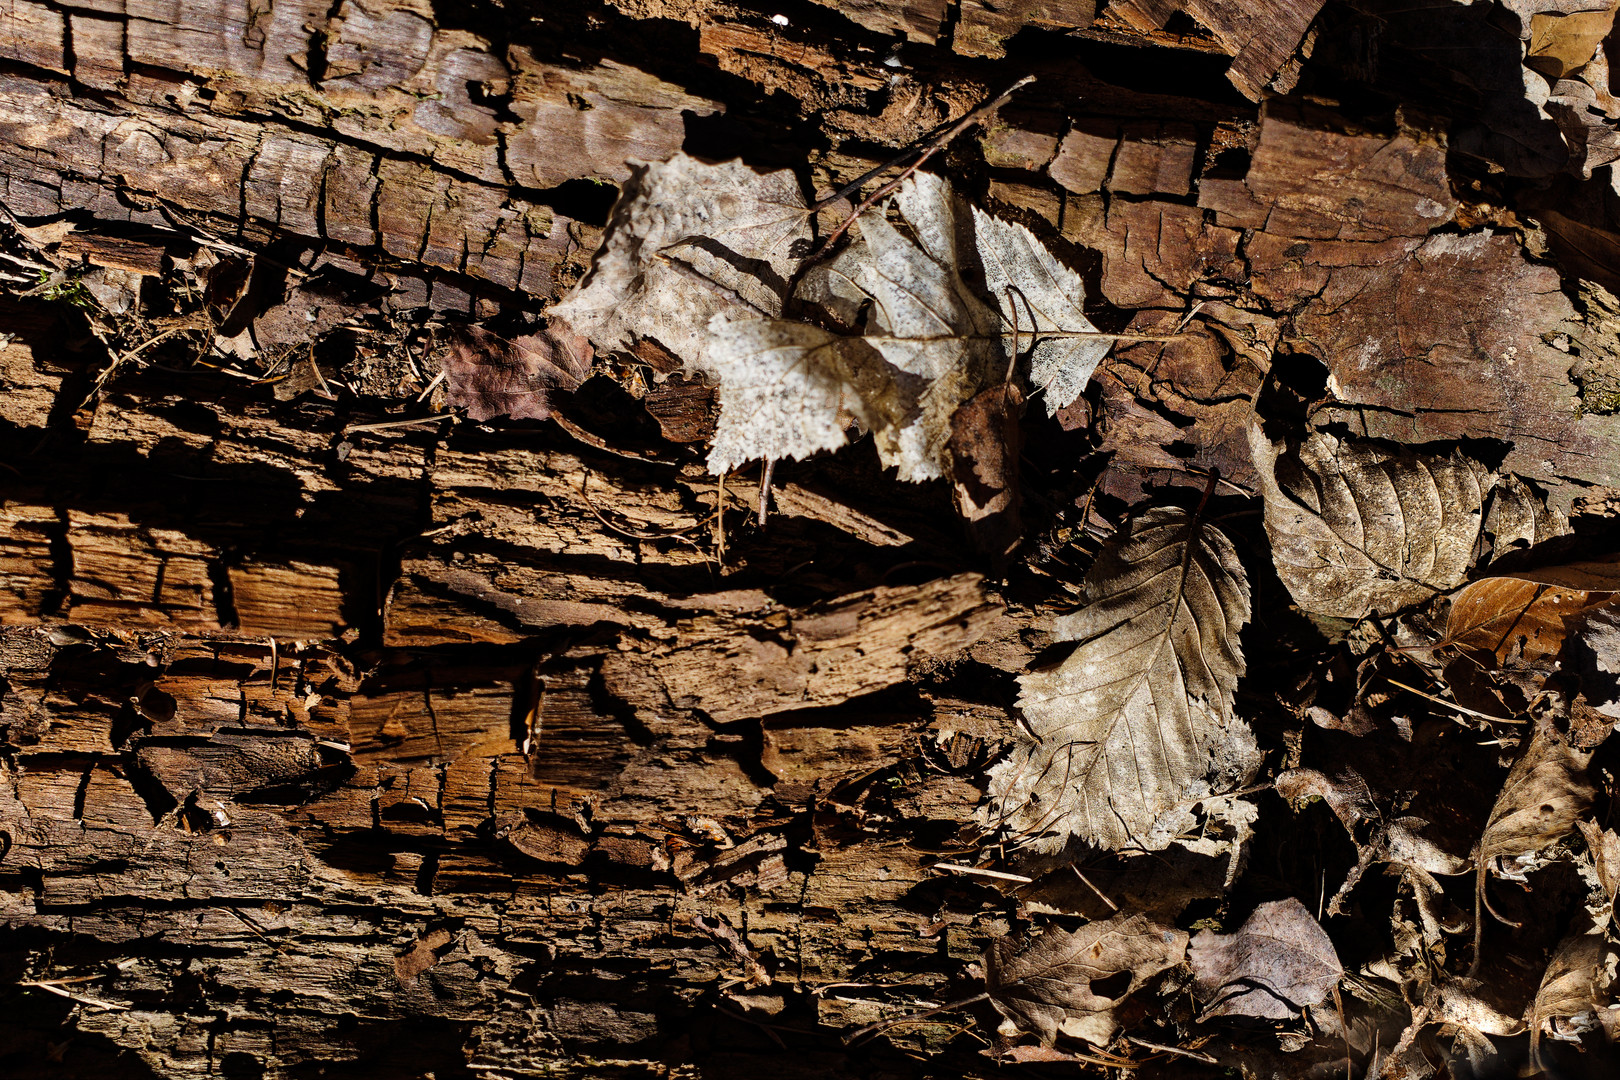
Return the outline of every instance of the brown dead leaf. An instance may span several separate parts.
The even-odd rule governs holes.
[[[1319,430],[1300,443],[1271,440],[1256,426],[1251,429],[1251,446],[1264,497],[1264,519],[1278,573],[1300,607],[1317,614],[1349,619],[1391,613],[1461,585],[1474,557],[1486,498],[1497,478],[1484,466],[1458,452],[1444,457],[1341,439]]]
[[[1444,637],[1438,645],[1458,648],[1496,666],[1549,668],[1563,646],[1566,630],[1565,619],[1609,602],[1613,595],[1540,584],[1513,577],[1491,577],[1470,583],[1452,600]]]
[[[1065,1022],[1109,1013],[1119,1001],[1142,986],[1149,978],[1180,963],[1187,949],[1187,933],[1151,922],[1140,915],[1122,915],[1105,921],[1090,923],[1073,932],[1050,929],[1035,937],[1020,939],[1005,937],[991,943],[983,958],[988,997],[1000,1012],[1024,1028],[1036,1032],[1044,1044],[1050,1045]],[[1128,975],[1124,988],[1094,986],[1094,984]]]
[[[1018,482],[1020,448],[1020,420],[1025,402],[1022,392],[1010,382],[984,390],[959,407],[951,419],[951,433],[948,448],[956,506],[978,551],[1000,561],[1012,552],[1022,537]]]
[[[1605,899],[1611,903],[1620,889],[1620,834],[1612,830],[1605,830],[1595,822],[1584,819],[1576,823],[1587,844],[1599,885],[1605,895]]]
[[[1157,830],[1154,826],[1213,794],[1243,787],[1259,764],[1254,734],[1233,710],[1233,693],[1245,667],[1238,636],[1250,613],[1248,579],[1229,540],[1211,524],[1179,508],[1163,506],[1135,519],[1106,545],[1085,580],[1086,606],[1052,624],[1055,640],[1080,643],[1057,668],[1022,676],[1019,704],[1035,737],[990,772],[988,819],[1022,834],[1036,850],[1060,850],[1072,836],[1113,851],[1128,846],[1163,850],[1181,825]]]
[[[1493,861],[1522,859],[1533,856],[1571,833],[1592,803],[1595,791],[1586,771],[1591,754],[1576,749],[1546,721],[1538,724],[1525,750],[1511,770],[1489,816],[1476,855],[1476,901],[1474,970],[1479,968],[1486,881]],[[1506,867],[1497,872],[1519,877]]]
[[[1530,1011],[1530,1051],[1532,1066],[1541,1070],[1540,1041],[1544,1035],[1562,1041],[1579,1042],[1581,1034],[1599,1027],[1598,1009],[1600,1005],[1598,980],[1609,950],[1604,931],[1582,918],[1552,953]]]
[[[1539,12],[1530,17],[1530,41],[1524,64],[1554,80],[1561,79],[1577,71],[1590,61],[1613,26],[1616,5],[1612,4],[1601,10],[1569,13]]]
[[[1206,1003],[1201,1019],[1217,1016],[1243,1016],[1280,1020],[1297,1016],[1303,1008],[1323,1004],[1344,974],[1331,940],[1300,901],[1292,897],[1260,905],[1236,933],[1222,936],[1206,929],[1193,938],[1187,953],[1194,977],[1195,995]]]
[[[1586,706],[1611,719],[1620,719],[1620,605],[1611,605],[1581,612],[1574,622],[1566,664],[1580,679],[1580,698]]]
[[[1568,589],[1596,592],[1620,592],[1620,553],[1587,560],[1573,561],[1554,566],[1507,572],[1502,575],[1523,580]]]
[[[466,409],[469,420],[482,421],[505,415],[517,419],[544,419],[552,415],[552,393],[577,389],[589,374],[593,352],[588,340],[554,319],[540,335],[525,335],[510,342],[474,325],[459,328],[441,362],[446,378],[446,399],[448,406]]]

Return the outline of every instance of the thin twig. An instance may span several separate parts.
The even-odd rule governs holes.
[[[387,430],[427,424],[450,418],[454,415],[452,411],[423,417],[398,421],[351,425],[343,430],[344,435],[359,432]]]
[[[110,1002],[100,999],[74,993],[63,989],[51,981],[28,980],[30,981],[19,981],[16,985],[24,987],[38,988],[80,1004],[111,1011],[128,1011],[130,1006]]]
[[[974,996],[946,1003],[920,1012],[890,1018],[867,1025],[843,1037],[842,1041],[847,1047],[888,1029],[903,1023],[923,1020],[943,1012],[958,1010],[989,999],[992,994],[985,992]]]
[[[942,863],[935,863],[930,869],[962,874],[978,876],[1027,884],[1033,883],[1034,879],[1027,876],[992,870],[956,864]]]
[[[592,473],[587,469],[583,474],[580,489],[581,494],[588,508],[601,524],[613,531],[634,539],[648,540],[677,539],[690,543],[694,543],[687,534],[702,526],[700,522],[682,529],[664,532],[641,531],[618,526],[608,520],[597,507],[588,492],[588,485]]]
[[[1464,715],[1471,716],[1492,723],[1499,723],[1513,725],[1522,725],[1527,721],[1517,718],[1503,718],[1477,711],[1428,693],[1387,676],[1385,681],[1394,686]]]
[[[1127,1041],[1133,1044],[1147,1049],[1190,1058],[1211,1065],[1219,1064],[1218,1060],[1209,1055],[1194,1051],[1172,1046],[1155,1043],[1132,1036],[1127,1036]]]
[[[856,206],[846,218],[826,239],[804,265],[814,263],[824,256],[858,218],[862,214],[882,198],[896,190],[905,179],[915,172],[931,157],[974,123],[1001,105],[1018,90],[1036,80],[1031,74],[1021,79],[993,99],[975,108],[945,130],[924,142],[918,149],[918,157],[891,181],[880,187]],[[818,204],[816,209],[820,209],[823,204]]]
[[[758,513],[759,527],[763,530],[766,525],[775,460],[768,458],[763,462],[758,501]]]

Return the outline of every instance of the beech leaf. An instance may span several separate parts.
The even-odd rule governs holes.
[[[1331,939],[1299,900],[1293,897],[1260,905],[1235,934],[1221,935],[1205,929],[1192,939],[1187,957],[1194,976],[1194,994],[1206,1004],[1201,1020],[1215,1016],[1244,1016],[1284,1021],[1299,1014],[1302,1008],[1322,1005],[1344,974]]]
[[[1142,915],[1121,915],[1104,921],[1088,923],[1072,933],[1052,928],[1035,937],[1020,939],[1005,937],[991,943],[983,957],[987,994],[998,1011],[1050,1045],[1065,1022],[1109,1013],[1115,1005],[1155,975],[1182,962],[1189,938],[1185,932],[1154,923]],[[1105,980],[1118,984],[1120,975],[1129,975],[1123,987],[1095,985]]]
[[[1229,540],[1210,524],[1176,507],[1153,509],[1122,530],[1105,548],[1084,581],[1085,607],[1054,622],[1054,638],[1080,644],[1056,669],[1022,676],[1019,703],[1034,736],[990,772],[990,817],[1024,834],[1037,850],[1058,850],[1074,835],[1103,848],[1164,849],[1174,837],[1153,828],[1158,821],[1212,794],[1242,786],[1259,766],[1253,733],[1232,712],[1233,693],[1245,667],[1238,636],[1250,613],[1248,581]]]
[[[1340,439],[1320,430],[1299,443],[1273,442],[1256,427],[1250,430],[1252,450],[1264,498],[1264,520],[1279,576],[1301,608],[1320,615],[1356,620],[1372,614],[1388,614],[1461,585],[1473,560],[1485,502],[1496,475],[1459,452],[1441,457]]]

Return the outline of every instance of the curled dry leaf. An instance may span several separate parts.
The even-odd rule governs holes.
[[[951,419],[949,452],[952,468],[953,494],[959,515],[963,518],[977,550],[1003,561],[1022,537],[1018,484],[1020,445],[1020,420],[1025,400],[1016,385],[1007,383],[985,389],[958,409]]]
[[[1109,1013],[1115,1005],[1155,975],[1182,962],[1187,946],[1187,933],[1155,923],[1140,915],[1121,915],[1104,921],[1090,923],[1073,932],[1051,929],[1030,939],[1001,938],[990,945],[983,957],[987,994],[997,1009],[1022,1027],[1036,1033],[1049,1046],[1065,1023]],[[1108,979],[1117,984],[1121,975],[1129,975],[1123,987],[1095,985]]]
[[[1573,633],[1567,664],[1579,677],[1581,698],[1586,706],[1611,719],[1620,719],[1620,605],[1612,604],[1582,612],[1574,622]]]
[[[1300,607],[1317,614],[1349,619],[1393,612],[1461,585],[1472,562],[1481,527],[1484,503],[1496,477],[1484,466],[1458,452],[1444,457],[1339,439],[1325,432],[1315,432],[1301,443],[1273,442],[1257,427],[1251,428],[1251,446],[1264,497],[1264,518],[1278,573]]]
[[[1054,622],[1054,638],[1080,644],[1056,669],[1022,676],[1019,704],[1035,737],[991,771],[989,818],[1024,835],[1037,850],[1057,850],[1073,836],[1104,848],[1164,849],[1174,837],[1154,824],[1215,792],[1242,787],[1259,765],[1253,733],[1232,711],[1233,693],[1245,666],[1238,636],[1250,613],[1248,581],[1229,540],[1213,526],[1180,508],[1154,508],[1121,531],[1101,553],[1085,580],[1085,607]]]
[[[1533,856],[1576,830],[1578,823],[1593,801],[1595,792],[1586,770],[1592,754],[1575,749],[1548,722],[1538,724],[1522,755],[1514,764],[1491,811],[1476,854],[1475,969],[1479,968],[1486,880],[1493,863],[1502,859],[1521,859]],[[1505,876],[1522,877],[1509,868],[1497,871]]]
[[[1599,982],[1609,950],[1605,931],[1581,919],[1553,952],[1530,1010],[1530,1049],[1532,1065],[1541,1070],[1540,1041],[1545,1036],[1564,1041],[1579,1042],[1581,1034],[1599,1027]]]
[[[1344,973],[1331,939],[1297,898],[1261,904],[1235,934],[1223,935],[1206,930],[1193,937],[1187,957],[1194,976],[1194,994],[1206,1004],[1201,1019],[1217,1016],[1244,1016],[1285,1021],[1303,1009],[1324,1003]]]
[[[457,328],[441,361],[446,383],[446,403],[453,408],[464,408],[469,419],[480,422],[504,415],[516,419],[544,419],[552,414],[552,394],[576,390],[590,373],[592,350],[588,340],[554,319],[540,335],[527,335],[508,341],[474,325]]]

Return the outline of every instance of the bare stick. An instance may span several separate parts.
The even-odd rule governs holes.
[[[758,501],[758,515],[760,528],[764,529],[767,519],[775,459],[764,459]]]
[[[894,191],[909,176],[916,171],[931,157],[974,123],[1001,105],[1018,90],[1036,80],[1032,74],[1021,79],[993,99],[975,108],[947,129],[923,143],[915,160],[890,182],[880,187],[858,205],[844,221],[827,238],[816,252],[805,261],[807,266],[823,257],[860,215],[882,198]],[[844,192],[840,190],[832,199],[842,196]],[[869,177],[863,177],[856,183],[864,183]],[[814,207],[819,210],[825,202]]]
[[[1035,81],[1035,76],[1029,75],[1018,81],[994,99],[977,107],[962,118],[919,144],[909,147],[900,154],[877,166],[832,194],[815,203],[811,208],[811,212],[818,212],[840,199],[854,195],[867,183],[891,168],[898,166],[916,153],[923,156],[911,167],[913,171],[928,156],[947,144],[978,118],[1000,106],[1017,90]]]
[[[936,863],[930,869],[977,876],[1028,884],[1033,883],[1034,879],[1026,876],[998,871],[962,865],[945,863]]]
[[[345,435],[358,432],[377,431],[416,426],[431,423],[450,418],[455,414],[449,412],[429,416],[398,421],[351,425],[343,430]]]

